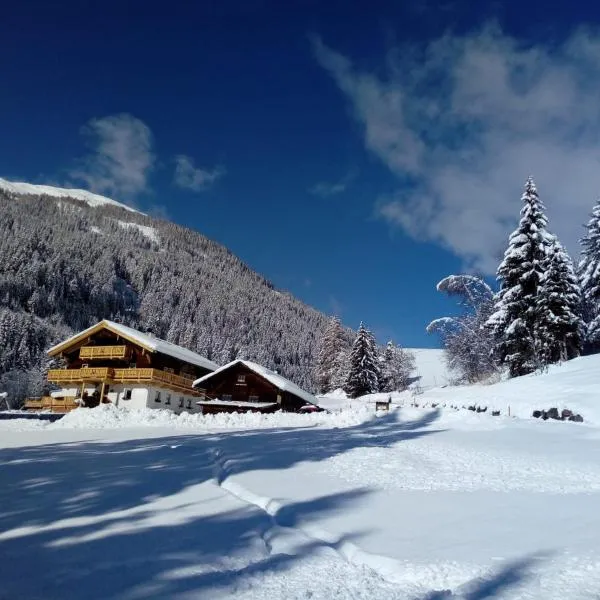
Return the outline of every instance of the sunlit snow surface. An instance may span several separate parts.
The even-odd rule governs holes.
[[[85,190],[68,188],[61,188],[53,186],[32,184],[23,182],[13,182],[0,178],[0,189],[14,194],[31,195],[44,195],[59,198],[71,198],[82,201],[91,206],[111,205],[119,207],[132,212],[140,212],[128,206],[106,197]]]
[[[77,410],[55,424],[0,420],[0,598],[148,598],[335,599],[478,600],[483,598],[561,600],[600,598],[600,433],[591,390],[598,388],[599,359],[592,357],[570,362],[545,374],[490,386],[436,390],[395,396],[392,412],[375,416],[373,402],[337,399],[341,412],[307,414],[175,416],[165,411],[122,412],[110,407]],[[561,400],[587,417],[583,424],[479,414],[466,410],[411,407],[417,398],[423,403],[466,404],[474,399],[509,401],[526,417],[531,404]]]

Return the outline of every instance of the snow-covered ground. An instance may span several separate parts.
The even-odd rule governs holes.
[[[447,385],[452,380],[452,375],[447,367],[443,349],[431,349],[413,348],[407,350],[415,356],[415,369],[414,376],[416,379],[415,383],[423,390]]]
[[[427,390],[417,401],[421,405],[429,403],[452,404],[463,406],[476,405],[507,414],[524,418],[530,418],[534,410],[546,410],[554,407],[560,410],[565,408],[582,415],[587,422],[600,426],[600,355],[577,358],[561,365],[550,366],[546,373],[536,373],[516,379],[503,381],[492,385],[479,385]]]
[[[175,416],[163,411],[120,412],[113,408],[79,409],[55,424],[0,420],[0,598],[141,598],[332,599],[481,600],[485,598],[563,600],[600,598],[600,429],[592,418],[583,423],[543,421],[450,410],[412,407],[407,405],[375,417],[373,404],[354,402],[336,414]],[[599,360],[585,357],[539,375],[490,386],[431,390],[417,397],[463,404],[464,396],[524,398],[523,403],[561,397],[583,414],[590,408]]]

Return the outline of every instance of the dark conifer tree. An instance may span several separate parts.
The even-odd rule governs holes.
[[[581,240],[581,260],[577,270],[580,283],[582,299],[582,317],[585,325],[584,336],[585,334],[584,351],[588,353],[600,352],[600,200],[598,200],[586,227],[586,234]]]
[[[494,352],[500,364],[507,365],[511,377],[531,373],[542,365],[538,352],[536,333],[539,322],[538,292],[554,237],[547,230],[547,219],[544,213],[544,206],[540,200],[533,179],[529,177],[522,198],[524,205],[521,211],[521,217],[518,227],[509,237],[509,245],[497,272],[501,288],[495,300],[494,311],[487,322],[496,340]]]
[[[350,353],[348,373],[344,389],[351,399],[367,394],[377,392],[379,388],[379,382],[380,370],[377,349],[375,340],[371,332],[361,323]]]

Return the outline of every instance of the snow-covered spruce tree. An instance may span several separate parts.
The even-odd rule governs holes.
[[[350,346],[345,338],[344,343],[344,347],[339,352],[334,362],[331,381],[331,390],[343,389],[348,375],[350,348]]]
[[[544,273],[541,279],[538,294],[538,316],[539,320],[536,326],[536,338],[538,346],[537,352],[543,364],[550,364],[570,359],[580,355],[582,343],[582,322],[580,317],[581,303],[581,293],[579,283],[574,271],[571,259],[560,243],[555,239],[547,257]]]
[[[581,260],[578,267],[578,275],[581,287],[582,301],[582,315],[585,327],[584,353],[594,353],[600,351],[600,198],[593,209],[591,217],[586,227],[586,235],[580,240],[581,246]]]
[[[315,379],[319,393],[326,393],[343,386],[345,379],[346,356],[347,344],[341,322],[337,316],[333,316],[329,321],[324,333],[318,350],[315,373]]]
[[[544,206],[540,200],[532,177],[527,180],[522,198],[524,205],[521,211],[521,217],[518,227],[509,237],[509,244],[497,272],[501,288],[495,299],[494,310],[487,323],[495,339],[494,353],[501,365],[507,366],[511,377],[520,376],[533,372],[543,364],[538,353],[539,346],[536,339],[539,316],[538,290],[547,262],[547,257],[555,239],[547,230],[547,219],[544,213]]]
[[[494,308],[494,295],[490,287],[481,278],[471,275],[451,275],[440,281],[437,286],[437,290],[457,299],[463,313],[457,316],[440,318],[433,321],[426,327],[429,333],[436,332],[440,334],[444,346],[446,361],[450,370],[458,375],[457,380],[468,383],[475,383],[493,374],[498,369],[492,354],[494,339],[485,325]]]
[[[377,392],[379,388],[379,380],[380,372],[378,354],[375,340],[371,332],[361,323],[350,353],[347,378],[345,384],[344,389],[350,398],[355,398],[367,394]]]
[[[387,344],[380,358],[379,392],[384,392],[401,391],[406,389],[410,383],[410,377],[415,368],[415,358],[413,354],[396,345],[390,340]]]

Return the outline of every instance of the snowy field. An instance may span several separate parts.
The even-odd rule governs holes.
[[[141,598],[332,599],[481,600],[485,598],[562,600],[600,598],[600,420],[592,416],[584,424],[492,416],[470,412],[405,406],[376,417],[372,405],[356,404],[337,414],[286,415],[172,416],[163,411],[126,413],[109,408],[76,411],[54,424],[21,421],[0,421],[0,599],[70,599]],[[600,367],[598,359],[579,359],[545,374],[490,386],[430,390],[418,398],[463,403],[463,397],[531,402],[564,400],[585,415],[593,408],[593,389]]]

